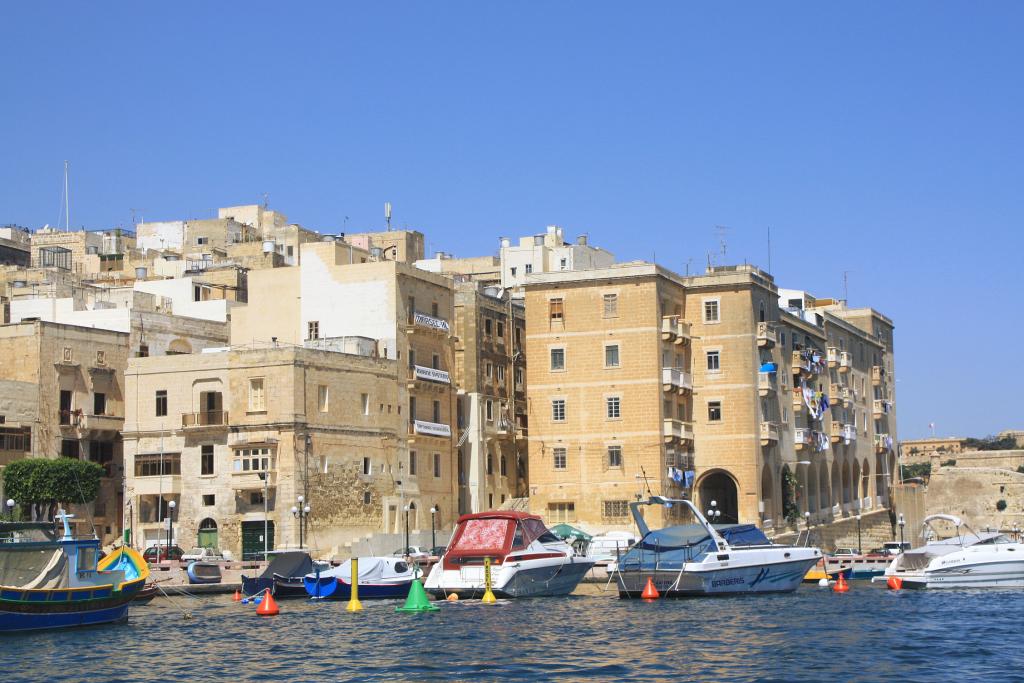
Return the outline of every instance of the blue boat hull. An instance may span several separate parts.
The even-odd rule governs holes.
[[[252,577],[241,576],[242,593],[247,596],[254,596],[268,590],[276,597],[288,597],[307,596],[303,584],[303,577],[291,577],[287,578],[274,576],[274,578]]]
[[[110,607],[95,609],[84,608],[80,611],[68,612],[43,612],[37,613],[9,612],[0,606],[0,632],[16,632],[95,625],[127,621],[129,601]]]
[[[342,600],[349,600],[351,596],[351,584],[335,577],[320,577],[319,581],[314,578],[305,578],[305,590],[310,597],[319,599]],[[382,584],[360,584],[358,590],[360,599],[398,599],[407,597],[412,580],[402,582]]]

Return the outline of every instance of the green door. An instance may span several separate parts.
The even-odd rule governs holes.
[[[202,521],[199,528],[197,538],[197,543],[200,547],[207,548],[214,550],[219,550],[217,525],[215,521],[209,518]]]
[[[274,525],[272,521],[266,523],[267,527],[268,537],[265,545],[264,538],[264,521],[255,521],[253,522],[242,522],[242,560],[264,560],[264,549],[274,550]]]

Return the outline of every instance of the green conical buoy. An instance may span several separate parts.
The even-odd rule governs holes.
[[[398,612],[420,612],[439,611],[439,608],[431,604],[422,583],[418,580],[414,580],[411,584],[407,599],[404,605],[395,609]]]

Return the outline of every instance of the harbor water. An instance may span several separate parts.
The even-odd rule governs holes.
[[[795,594],[651,601],[623,601],[602,586],[584,585],[571,597],[500,602],[492,607],[473,601],[440,604],[439,613],[397,614],[395,601],[364,601],[362,613],[346,613],[344,602],[279,601],[281,615],[259,618],[253,606],[234,603],[229,595],[159,598],[147,606],[132,607],[129,624],[2,637],[2,681],[343,681],[629,680],[634,681],[900,681],[1024,680],[1024,640],[1020,628],[1024,591],[887,591],[883,586],[856,582],[848,594],[804,584]],[[192,619],[184,620],[180,609],[191,611]]]

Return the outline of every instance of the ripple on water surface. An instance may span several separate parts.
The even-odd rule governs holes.
[[[795,594],[646,602],[621,600],[595,586],[585,586],[573,597],[516,601],[487,606],[474,602],[442,603],[440,613],[396,614],[394,602],[364,601],[364,612],[349,615],[341,602],[280,601],[281,615],[271,618],[256,617],[253,607],[232,603],[230,596],[156,601],[132,610],[129,624],[3,637],[2,681],[152,680],[171,681],[243,680],[260,681],[486,680],[873,681],[1021,680],[1024,676],[1024,643],[1019,624],[1024,592],[894,592],[858,582],[849,594],[837,595],[814,586],[802,586]],[[192,610],[193,620],[184,621],[176,605]]]

